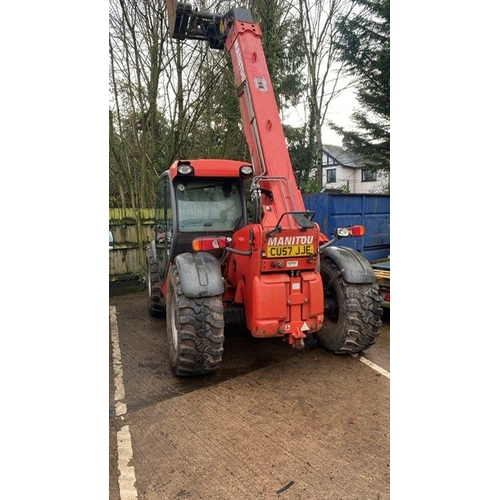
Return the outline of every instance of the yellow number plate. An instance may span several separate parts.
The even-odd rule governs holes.
[[[296,257],[307,256],[315,254],[315,249],[313,243],[308,245],[301,245],[279,246],[268,246],[266,250],[266,255],[268,258],[289,257]]]

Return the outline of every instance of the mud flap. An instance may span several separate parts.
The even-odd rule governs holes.
[[[374,272],[370,263],[361,253],[348,247],[336,247],[332,246],[322,250],[322,255],[330,258],[342,272],[342,275],[345,281],[354,284],[368,284],[375,283],[375,277]]]
[[[225,287],[222,276],[220,262],[212,255],[205,252],[198,252],[196,253],[184,253],[180,254],[175,258],[174,262],[178,270],[183,294],[187,297],[193,298],[210,297],[224,294]]]

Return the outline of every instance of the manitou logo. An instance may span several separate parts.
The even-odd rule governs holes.
[[[268,242],[268,246],[280,246],[301,245],[312,244],[315,236],[310,235],[308,236],[297,236],[279,237],[275,237],[269,238]]]

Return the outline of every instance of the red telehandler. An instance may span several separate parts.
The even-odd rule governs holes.
[[[307,336],[313,335],[322,347],[337,354],[356,353],[371,347],[379,334],[382,310],[374,273],[370,264],[358,251],[334,245],[340,238],[362,235],[365,229],[361,226],[336,229],[333,240],[321,233],[319,225],[313,221],[314,213],[307,211],[295,180],[276,101],[261,41],[261,30],[247,9],[234,8],[222,15],[195,10],[190,4],[167,0],[170,34],[175,38],[207,41],[212,49],[228,51],[231,55],[245,136],[253,163],[220,159],[183,159],[176,161],[160,176],[156,201],[155,234],[146,251],[147,296],[149,312],[154,316],[165,315],[170,365],[177,376],[199,375],[214,372],[221,365],[225,323],[244,323],[253,337],[281,337],[294,347],[301,349]],[[251,222],[248,218],[244,179],[251,179],[250,190],[253,212]]]

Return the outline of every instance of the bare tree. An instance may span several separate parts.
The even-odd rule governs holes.
[[[146,206],[149,198],[162,139],[162,118],[158,108],[160,78],[168,61],[166,49],[166,10],[161,0],[111,0],[109,14],[110,25],[109,38],[111,100],[110,105],[110,169],[114,182],[118,185],[121,198],[121,204],[135,207]]]
[[[109,52],[110,56],[110,194],[118,199],[121,206],[143,207],[150,206],[153,199],[157,176],[170,166],[173,160],[180,157],[207,156],[207,143],[203,144],[201,138],[206,138],[212,127],[220,123],[218,117],[225,114],[225,110],[215,105],[214,95],[218,92],[221,104],[232,101],[224,98],[224,94],[234,94],[234,88],[226,89],[235,83],[227,78],[229,59],[223,51],[213,51],[204,43],[176,40],[171,37],[167,26],[168,18],[164,0],[110,0]],[[234,135],[239,134],[240,143],[243,139],[240,128],[231,125],[226,128],[233,140],[224,142],[227,148],[235,144]]]
[[[164,0],[110,0],[109,17],[110,137],[110,197],[121,206],[144,207],[152,205],[157,176],[177,158],[217,156],[244,159],[248,155],[242,129],[230,60],[226,52],[209,49],[208,45],[197,41],[172,39],[168,29],[168,18]],[[258,10],[261,16],[268,16],[265,39],[277,56],[271,66],[283,91],[278,97],[285,106],[293,104],[304,89],[297,77],[291,77],[306,60],[309,142],[314,149],[312,165],[320,166],[322,141],[321,132],[329,106],[341,89],[342,64],[337,64],[335,18],[348,11],[352,4],[350,0],[280,0],[271,11],[265,2],[253,0],[241,3]],[[230,1],[224,0],[214,2],[200,1],[200,9],[221,13],[230,9]],[[283,62],[279,56],[289,50],[291,55],[300,50],[300,58]]]
[[[298,16],[307,64],[307,72],[308,92],[306,113],[308,113],[309,141],[313,151],[313,162],[316,167],[318,185],[321,185],[321,170],[322,128],[325,123],[327,113],[333,101],[340,93],[351,85],[344,77],[347,73],[338,49],[338,41],[341,35],[336,26],[337,19],[344,16],[353,9],[353,0],[288,0]]]

